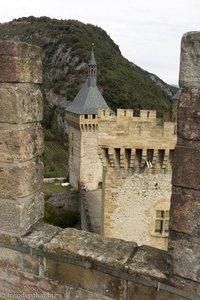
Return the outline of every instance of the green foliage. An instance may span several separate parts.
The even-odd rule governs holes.
[[[62,211],[61,213],[56,213],[53,207],[46,201],[45,204],[45,208],[44,221],[55,226],[58,226],[62,228],[71,227],[75,226],[80,220],[80,214],[69,210]]]
[[[156,109],[160,114],[164,111],[171,109],[171,101],[169,96],[158,86],[153,82],[146,71],[131,63],[121,55],[119,48],[104,30],[96,26],[89,24],[84,24],[78,21],[72,20],[59,20],[42,17],[38,18],[32,16],[16,19],[11,22],[0,25],[0,39],[12,39],[17,36],[22,41],[36,44],[43,48],[43,67],[44,81],[43,88],[45,92],[51,88],[56,94],[65,96],[67,100],[72,101],[87,76],[87,66],[80,63],[87,63],[90,56],[92,43],[95,43],[95,55],[98,66],[98,85],[103,92],[103,96],[111,107],[115,110],[119,107],[138,109],[142,108],[151,109]],[[43,124],[57,135],[58,130],[53,109],[48,107],[49,105],[45,100],[44,120]]]

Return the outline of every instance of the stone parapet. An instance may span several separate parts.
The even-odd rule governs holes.
[[[116,239],[104,238],[98,235],[70,228],[62,230],[47,224],[40,223],[33,228],[32,232],[24,237],[16,238],[5,235],[0,235],[0,244],[1,248],[0,255],[0,279],[1,293],[5,295],[5,299],[10,298],[6,295],[13,293],[23,293],[33,299],[34,293],[50,295],[56,299],[61,300],[67,299],[96,300],[150,300],[154,299],[171,300],[199,299],[196,295],[174,287],[168,281],[166,271],[166,266],[167,252],[147,246],[138,247],[136,243]]]

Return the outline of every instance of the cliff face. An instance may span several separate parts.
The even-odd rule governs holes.
[[[58,20],[45,17],[37,18],[31,17],[14,20],[12,22],[0,24],[0,39],[13,40],[18,40],[38,45],[43,49],[43,88],[45,103],[45,123],[50,122],[49,117],[52,113],[52,108],[56,109],[59,119],[62,120],[64,113],[64,109],[69,101],[72,101],[87,76],[87,63],[90,56],[91,48],[91,44],[95,42],[95,55],[98,66],[98,85],[109,105],[114,109],[121,107],[140,109],[138,108],[155,109],[160,113],[165,110],[170,109],[170,97],[173,92],[169,86],[156,77],[156,81],[146,72],[137,66],[125,59],[121,54],[119,48],[112,40],[105,31],[98,27],[88,24],[84,24],[80,22],[71,20]]]

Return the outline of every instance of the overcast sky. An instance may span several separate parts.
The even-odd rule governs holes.
[[[65,19],[74,19],[99,26],[105,30],[119,47],[124,57],[146,70],[155,74],[168,83],[173,84],[178,84],[179,63],[180,49],[180,41],[183,33],[190,31],[196,31],[200,30],[200,0],[31,0],[5,0],[1,6],[0,11],[0,23],[9,21],[15,18],[26,16],[48,16],[52,18]]]

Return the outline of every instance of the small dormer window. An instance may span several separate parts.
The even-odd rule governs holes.
[[[94,115],[93,113],[92,118],[95,119],[96,117],[95,113]]]

